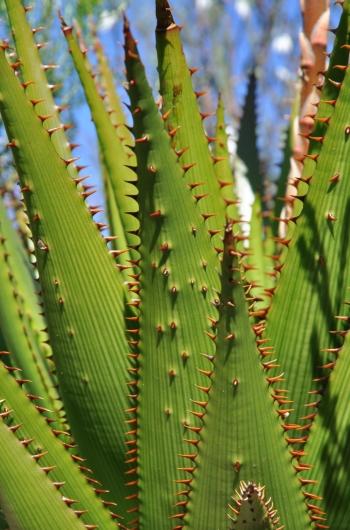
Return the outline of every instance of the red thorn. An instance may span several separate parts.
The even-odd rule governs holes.
[[[139,138],[135,139],[135,143],[144,143],[149,141],[149,137],[146,133],[145,135]]]
[[[199,69],[196,67],[192,67],[188,69],[190,70],[189,71],[191,76],[195,74]]]
[[[160,210],[157,210],[153,212],[148,215],[152,218],[161,217],[161,215],[162,215]]]

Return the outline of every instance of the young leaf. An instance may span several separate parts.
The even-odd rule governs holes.
[[[231,514],[230,516],[233,520],[232,530],[273,530],[277,526],[281,527],[277,521],[274,525],[273,521],[279,519],[276,515],[276,511],[270,497],[267,501],[264,486],[259,486],[253,483],[249,483],[241,482],[239,490],[234,493],[233,500],[234,507],[230,505]]]

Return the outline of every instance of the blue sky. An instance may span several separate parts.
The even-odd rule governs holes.
[[[288,88],[296,76],[298,55],[298,33],[300,25],[299,0],[285,0],[278,2],[264,1],[260,12],[247,8],[247,3],[241,0],[222,2],[222,12],[215,23],[208,17],[208,1],[188,2],[184,0],[175,0],[171,3],[176,21],[183,26],[184,49],[190,65],[202,67],[193,79],[197,89],[209,88],[211,95],[207,102],[210,110],[215,110],[217,90],[223,91],[228,109],[227,121],[233,123],[233,117],[238,115],[245,93],[247,73],[252,66],[262,41],[266,39],[266,57],[262,58],[261,70],[262,84],[262,98],[260,98],[260,114],[261,118],[260,137],[261,149],[270,160],[277,161],[280,129],[275,126],[288,111]],[[154,32],[155,25],[154,0],[143,0],[141,7],[139,2],[131,0],[127,9],[127,13],[132,22],[134,33],[139,42],[139,49],[146,66],[150,81],[156,92],[157,82],[155,41]],[[91,123],[88,109],[83,104],[75,113],[78,129],[78,135],[83,146],[80,150],[83,164],[90,164],[93,175],[99,175],[98,163],[94,129]],[[120,85],[123,79],[123,57],[121,23],[117,22],[109,29],[99,33]],[[270,11],[275,21],[267,38],[264,34],[264,27],[268,22],[266,14],[273,3],[279,5],[279,9]],[[122,99],[127,102],[127,97],[123,90],[119,90]],[[282,106],[276,103],[283,98]]]
[[[208,110],[215,110],[218,89],[223,92],[227,110],[227,122],[233,125],[240,112],[246,88],[247,73],[258,60],[260,74],[259,97],[259,146],[262,155],[267,161],[271,178],[277,178],[276,163],[279,159],[281,127],[283,123],[283,117],[287,115],[297,71],[299,52],[298,35],[301,23],[298,0],[256,0],[256,9],[251,8],[249,0],[173,0],[171,3],[176,21],[184,27],[182,33],[185,53],[191,66],[200,66],[200,71],[193,78],[197,90],[209,89],[210,96],[205,101]],[[157,95],[156,55],[154,31],[155,25],[154,0],[128,0],[127,10],[151,83]],[[89,110],[84,102],[83,91],[79,89],[79,98],[73,98],[72,110],[77,126],[74,132],[75,139],[81,146],[79,153],[83,165],[90,165],[88,170],[99,189],[98,193],[94,198],[93,203],[103,203],[100,183],[96,137]],[[114,71],[121,99],[127,102],[127,97],[122,87],[123,79],[123,55],[121,23],[115,12],[108,11],[109,4],[118,5],[117,0],[111,2],[105,0],[101,3],[106,7],[100,31],[100,35]],[[69,13],[72,3],[55,0],[53,12],[53,37],[49,45],[65,70],[70,64],[65,42],[60,32],[56,14],[59,5]],[[41,13],[41,0],[32,0],[37,15]],[[340,9],[332,7],[333,26]],[[0,24],[0,37],[5,35],[4,23]],[[67,87],[78,86],[70,81]]]

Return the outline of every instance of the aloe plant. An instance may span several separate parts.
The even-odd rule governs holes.
[[[269,530],[321,528],[347,529],[350,495],[347,465],[349,457],[349,351],[347,297],[350,276],[348,231],[350,188],[348,181],[350,82],[348,67],[350,44],[350,0],[342,1],[342,14],[324,83],[300,177],[293,182],[298,196],[288,197],[289,217],[276,217],[279,207],[270,212],[265,206],[256,145],[246,138],[256,138],[250,119],[245,120],[238,146],[255,193],[249,236],[239,213],[239,193],[229,154],[223,102],[219,97],[214,138],[207,135],[198,101],[202,93],[193,91],[192,74],[182,49],[179,26],[175,23],[167,0],[156,0],[156,36],[162,105],[156,104],[128,19],[124,19],[126,83],[132,127],[123,112],[103,49],[94,34],[97,71],[92,70],[89,57],[71,26],[61,18],[62,29],[89,106],[98,137],[110,233],[104,223],[92,221],[100,209],[86,202],[91,193],[82,166],[77,165],[66,132],[46,78],[32,31],[20,0],[7,0],[6,5],[15,45],[16,61],[5,42],[0,45],[0,109],[17,172],[30,239],[18,237],[6,186],[0,196],[1,357],[0,368],[0,528],[22,530],[120,528],[126,530]],[[254,100],[251,84],[247,106]]]

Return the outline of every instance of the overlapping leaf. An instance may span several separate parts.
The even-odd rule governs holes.
[[[190,397],[200,399],[201,392],[194,384],[206,386],[206,378],[197,371],[202,353],[213,353],[214,346],[210,336],[210,319],[216,317],[216,310],[213,305],[218,287],[217,256],[212,248],[205,223],[185,181],[183,172],[170,145],[170,140],[154,100],[134,41],[126,24],[125,31],[126,65],[136,141],[136,152],[138,163],[141,239],[140,254],[142,304],[140,315],[140,356],[137,387],[140,392],[136,403],[138,456],[136,469],[139,488],[139,520],[142,527],[169,529],[174,525],[169,518],[174,500],[174,482],[177,477],[177,454],[184,451],[183,435],[191,432]],[[179,482],[177,490],[184,486]]]
[[[0,59],[0,108],[13,149],[22,188],[27,188],[24,194],[33,236],[49,333],[56,363],[60,388],[71,427],[83,455],[88,457],[89,463],[96,470],[97,476],[111,492],[111,499],[123,501],[125,494],[123,474],[124,470],[124,410],[128,404],[125,385],[128,363],[127,356],[129,349],[125,332],[124,316],[125,290],[122,285],[122,278],[107,250],[104,242],[72,180],[68,178],[67,165],[57,154],[50,138],[50,134],[45,130],[8,64],[2,49]]]

